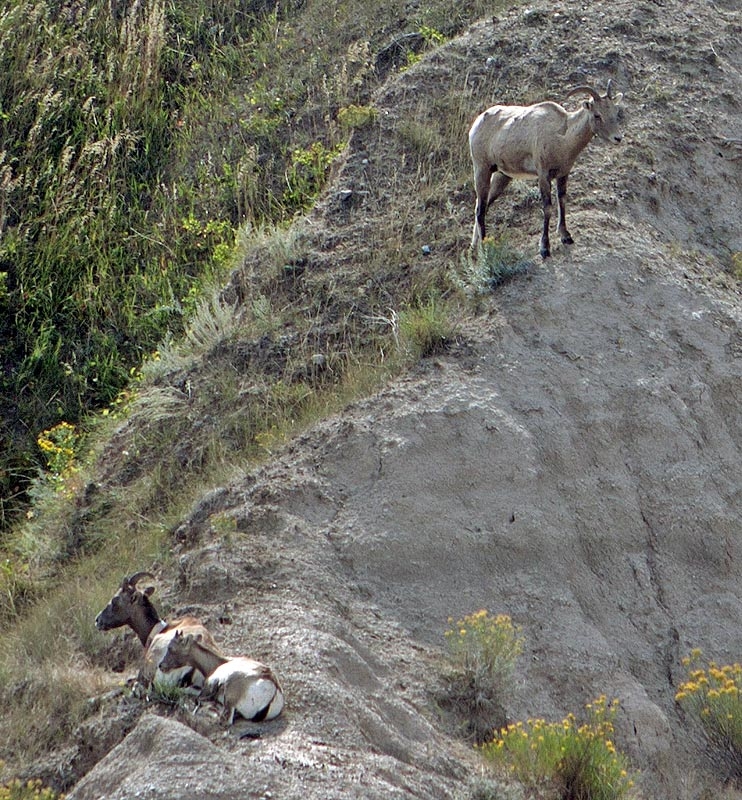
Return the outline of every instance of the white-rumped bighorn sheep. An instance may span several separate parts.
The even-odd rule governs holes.
[[[223,705],[222,720],[231,726],[236,712],[246,719],[258,722],[273,719],[281,713],[284,705],[283,692],[276,677],[268,666],[247,657],[227,657],[218,652],[198,633],[183,634],[176,632],[170,642],[165,656],[160,665],[163,672],[189,665],[206,675],[206,680],[200,696],[206,699],[215,699]]]
[[[169,643],[176,633],[197,633],[216,650],[216,645],[209,631],[196,617],[184,617],[168,622],[161,619],[149,598],[155,587],[149,587],[142,591],[135,584],[144,577],[154,577],[150,572],[138,572],[123,579],[121,586],[108,604],[96,617],[95,623],[97,630],[106,631],[125,626],[130,627],[140,639],[144,648],[144,665],[140,673],[140,679],[147,684],[157,681],[163,685],[202,686],[205,675],[190,666],[164,674],[160,668],[160,663],[164,657]]]
[[[623,139],[619,124],[621,92],[613,97],[609,79],[605,96],[588,86],[581,86],[571,90],[566,97],[579,93],[588,93],[592,99],[584,101],[578,110],[569,112],[557,103],[548,101],[528,106],[495,105],[476,117],[469,133],[470,150],[473,163],[476,195],[475,220],[471,247],[474,258],[485,235],[485,216],[487,208],[500,196],[513,178],[538,178],[544,217],[540,251],[542,258],[550,257],[549,224],[552,206],[552,181],[556,179],[558,206],[558,231],[564,244],[572,244],[573,240],[566,227],[565,203],[568,175],[577,157],[595,135],[607,142],[617,144]]]

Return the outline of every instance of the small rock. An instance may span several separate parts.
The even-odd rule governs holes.
[[[529,8],[524,11],[522,17],[523,23],[526,25],[533,26],[543,24],[548,20],[548,13],[539,9]]]

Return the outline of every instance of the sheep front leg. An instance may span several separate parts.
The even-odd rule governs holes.
[[[552,202],[551,181],[547,178],[540,178],[539,183],[540,192],[543,205],[543,217],[544,215],[543,227],[540,245],[540,254],[543,259],[549,258],[550,254],[549,226],[552,208]]]
[[[562,244],[573,244],[574,240],[568,231],[566,225],[565,198],[566,196],[568,176],[557,178],[558,215],[558,232],[561,237]]]
[[[473,256],[476,258],[478,247],[485,236],[485,217],[488,204],[488,197],[492,172],[488,167],[487,169],[475,169],[474,178],[476,195],[475,216],[472,239],[470,248]]]

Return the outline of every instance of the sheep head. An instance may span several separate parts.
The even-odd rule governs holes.
[[[124,577],[120,587],[103,610],[96,616],[95,623],[97,629],[103,631],[111,630],[126,625],[131,627],[142,637],[141,628],[151,622],[150,627],[158,620],[158,616],[149,599],[155,587],[148,587],[143,591],[139,590],[136,585],[139,580],[144,577],[154,577],[150,572],[138,572],[129,577]]]
[[[180,631],[176,630],[168,645],[168,648],[164,657],[159,664],[159,669],[164,672],[188,665],[188,657],[194,645],[202,640],[201,634],[184,634]]]
[[[614,144],[620,143],[623,137],[620,126],[622,113],[619,104],[623,97],[622,93],[612,95],[612,81],[609,80],[606,89],[606,94],[602,95],[591,86],[580,86],[573,89],[565,96],[568,98],[577,93],[586,93],[592,96],[590,100],[584,101],[583,106],[590,114],[590,127],[593,133],[605,141]]]

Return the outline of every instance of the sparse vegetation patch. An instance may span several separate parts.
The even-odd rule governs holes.
[[[742,664],[718,665],[714,662],[705,662],[700,649],[695,649],[682,661],[688,672],[688,680],[681,684],[675,696],[676,701],[701,728],[708,746],[708,756],[718,769],[723,770],[727,780],[742,781]]]
[[[504,282],[528,270],[532,263],[525,255],[512,246],[506,234],[496,238],[488,237],[479,244],[477,258],[473,258],[471,252],[465,252],[461,257],[458,271],[453,273],[453,281],[467,296],[477,296],[489,293]]]

